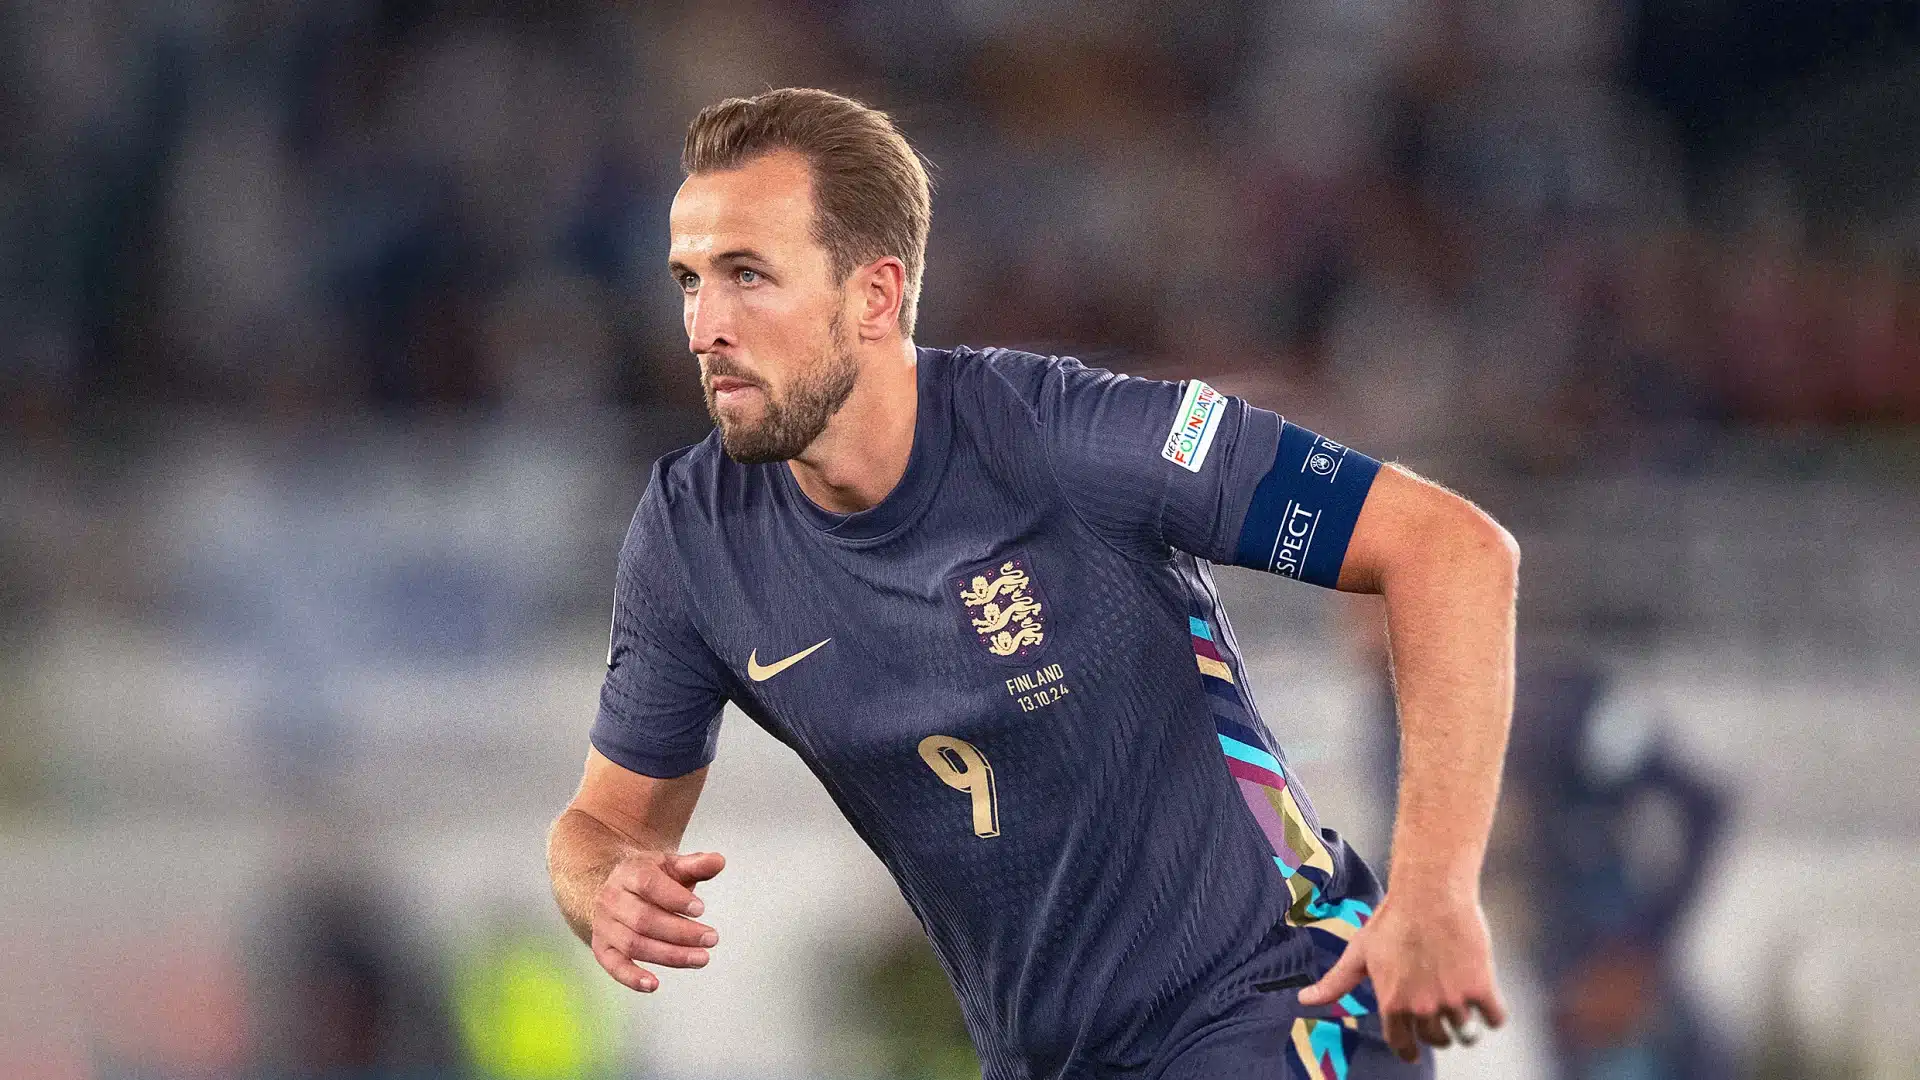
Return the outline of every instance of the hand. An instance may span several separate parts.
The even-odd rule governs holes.
[[[726,860],[715,852],[687,854],[648,852],[617,863],[594,899],[590,946],[595,959],[617,981],[637,991],[651,992],[659,987],[658,977],[638,964],[645,963],[684,968],[701,968],[709,962],[708,949],[717,943],[717,931],[692,919],[704,913],[704,903],[692,893],[692,886],[718,875]]]
[[[1457,1029],[1468,1022],[1467,1007],[1476,1007],[1491,1028],[1502,1026],[1508,1016],[1493,977],[1490,940],[1478,901],[1411,906],[1405,912],[1385,901],[1372,919],[1352,937],[1339,961],[1317,983],[1300,991],[1300,1003],[1314,1007],[1334,1002],[1371,976],[1388,1043],[1403,1060],[1417,1061],[1421,1042],[1444,1048],[1453,1042],[1447,1025]]]

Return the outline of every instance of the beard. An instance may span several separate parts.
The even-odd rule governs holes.
[[[708,413],[720,432],[723,448],[730,458],[741,464],[764,464],[794,459],[818,438],[833,415],[844,405],[855,385],[857,369],[853,354],[842,338],[841,318],[837,312],[828,327],[828,345],[778,399],[764,383],[758,383],[764,400],[762,415],[754,422],[727,420],[717,407],[711,378],[717,376],[748,378],[721,356],[703,363],[703,392]]]

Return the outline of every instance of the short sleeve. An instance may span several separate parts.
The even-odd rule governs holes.
[[[1127,377],[1062,360],[1054,367],[1039,410],[1057,478],[1088,525],[1120,549],[1146,558],[1175,548],[1214,562],[1246,566],[1333,587],[1361,505],[1379,467],[1375,461],[1195,379],[1177,383]]]
[[[665,779],[684,775],[711,763],[716,748],[720,714],[726,700],[724,667],[691,622],[683,569],[672,541],[657,470],[635,515],[621,552],[617,573],[607,669],[590,738],[592,745],[611,761],[637,773]]]

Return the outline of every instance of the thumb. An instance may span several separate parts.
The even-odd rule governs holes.
[[[669,853],[661,866],[669,876],[680,883],[687,886],[716,877],[725,866],[724,856],[714,852],[698,852],[686,854]]]
[[[1335,965],[1316,983],[1299,991],[1299,1000],[1302,1005],[1317,1006],[1333,1002],[1357,988],[1366,977],[1367,971],[1363,948],[1357,941],[1349,945]]]

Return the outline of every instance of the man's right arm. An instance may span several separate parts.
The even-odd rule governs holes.
[[[646,993],[658,988],[658,978],[641,963],[686,968],[704,967],[718,933],[695,920],[705,909],[692,887],[720,873],[725,861],[718,853],[680,854],[677,849],[705,781],[705,766],[677,778],[659,779],[626,769],[591,748],[580,788],[549,831],[548,862],[554,896],[569,926],[590,947],[597,962],[621,984]]]
[[[694,624],[694,605],[677,546],[685,537],[673,527],[667,493],[669,456],[656,465],[623,544],[616,574],[606,673],[589,739],[591,747],[580,787],[551,830],[547,855],[555,898],[569,925],[613,978],[636,991],[652,992],[660,982],[642,966],[704,967],[717,936],[710,927],[691,921],[704,910],[691,889],[719,872],[725,861],[716,853],[680,854],[678,848],[714,755],[730,675]]]

